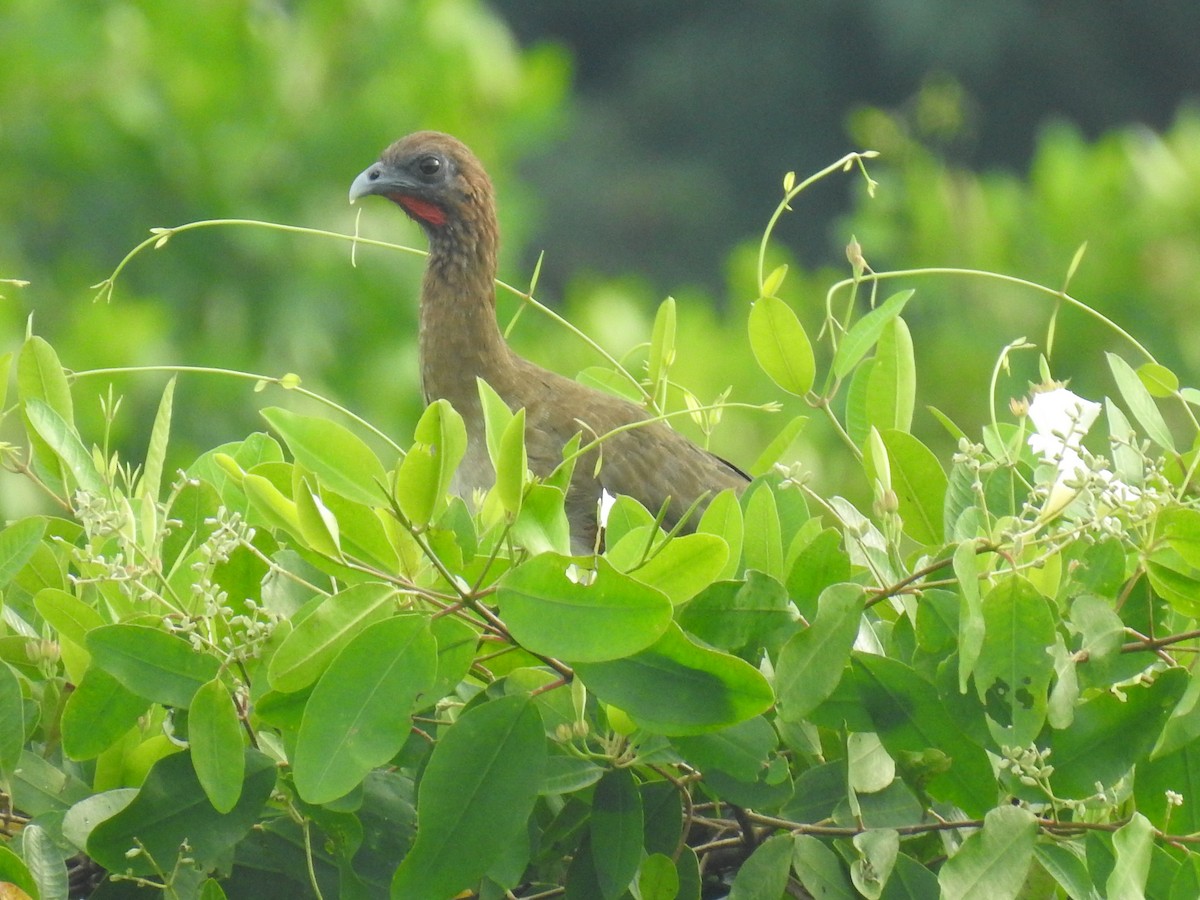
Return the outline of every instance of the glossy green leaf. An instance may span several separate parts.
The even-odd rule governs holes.
[[[801,627],[785,588],[778,581],[758,571],[750,570],[743,581],[727,581],[713,583],[678,611],[677,620],[685,630],[711,646],[729,652],[754,653],[765,647],[773,654]]]
[[[764,840],[745,861],[738,871],[728,895],[729,900],[777,900],[785,896],[795,848],[795,838],[789,834],[778,834]]]
[[[767,485],[759,485],[750,495],[745,504],[745,535],[743,547],[743,559],[746,570],[754,569],[768,574],[782,582],[785,578],[780,517],[774,494]]]
[[[784,647],[779,656],[776,674],[776,687],[779,695],[780,715],[785,721],[800,722],[831,695],[839,682],[847,665],[865,605],[865,594],[858,585],[842,584],[827,588],[819,598],[817,616],[808,627],[795,634]]]
[[[1134,813],[1126,823],[1113,834],[1113,845],[1116,857],[1116,863],[1106,882],[1106,896],[1111,898],[1144,896],[1147,880],[1150,873],[1151,859],[1155,841],[1154,829],[1146,817],[1139,813]]]
[[[1200,832],[1200,804],[1188,802],[1188,797],[1200,797],[1200,742],[1193,741],[1165,755],[1138,763],[1134,788],[1137,809],[1145,815],[1156,828],[1173,833],[1188,834]],[[1176,806],[1171,803],[1167,792],[1172,792],[1184,798],[1183,805]]]
[[[1071,727],[1051,734],[1053,773],[1050,780],[1056,795],[1063,798],[1084,798],[1096,793],[1096,784],[1111,786],[1128,773],[1132,766],[1147,755],[1154,745],[1170,712],[1183,694],[1189,675],[1182,668],[1172,668],[1158,674],[1152,684],[1140,684],[1123,687],[1121,697],[1107,692],[1088,699],[1077,707]]]
[[[799,835],[794,838],[793,866],[797,877],[810,894],[823,900],[857,900],[856,895],[836,853],[819,839],[810,835]]]
[[[732,578],[737,572],[741,561],[744,538],[744,519],[736,494],[732,489],[726,489],[715,495],[704,511],[697,526],[697,532],[703,534],[712,534],[721,538],[725,543],[728,553],[725,565],[717,577],[723,579]]]
[[[728,547],[721,538],[711,534],[696,533],[678,536],[664,545],[643,565],[629,572],[631,577],[665,594],[674,605],[685,603],[714,581],[724,569],[729,555]]]
[[[884,746],[894,759],[904,753],[920,753],[932,749],[945,754],[949,763],[945,770],[931,775],[925,787],[931,796],[954,803],[971,815],[978,816],[994,805],[997,790],[991,766],[982,748],[969,740],[962,732],[941,701],[934,686],[914,670],[894,659],[856,652],[851,656],[859,676],[856,680],[860,701],[867,711]]]
[[[227,813],[235,807],[241,794],[245,764],[243,735],[237,711],[232,696],[220,679],[215,679],[200,687],[193,699],[188,718],[188,740],[197,777],[209,801],[218,812]]]
[[[39,545],[45,532],[46,524],[44,519],[35,516],[20,519],[0,531],[0,587],[6,586],[26,565],[33,556]]]
[[[315,491],[315,487],[306,476],[300,479],[294,491],[295,508],[301,537],[308,548],[323,555],[336,559],[341,558],[340,537],[340,529],[336,518]]]
[[[663,593],[615,570],[603,556],[595,560],[594,576],[574,563],[570,557],[544,553],[507,572],[501,580],[497,594],[500,613],[516,641],[533,652],[575,662],[593,662],[623,658],[647,648],[659,639],[671,622],[672,606]]]
[[[844,379],[854,367],[877,344],[884,330],[902,311],[915,292],[911,289],[894,294],[876,308],[866,314],[854,324],[840,342],[832,364],[833,372],[837,378]]]
[[[761,714],[774,702],[774,696],[769,684],[758,670],[739,658],[702,647],[690,641],[674,623],[654,645],[630,657],[603,662],[577,663],[575,673],[600,699],[625,711],[640,725],[650,731],[670,736],[696,734],[729,726]]]
[[[0,660],[0,777],[7,781],[19,763],[25,740],[25,718],[21,687],[17,675],[8,664]]]
[[[1153,551],[1145,560],[1146,575],[1155,593],[1177,611],[1189,617],[1200,617],[1200,570],[1190,565],[1169,545]]]
[[[981,653],[986,631],[979,584],[979,561],[975,540],[961,542],[956,548],[952,560],[953,567],[961,595],[959,611],[959,691],[965,693],[969,679],[974,671]]]
[[[522,407],[515,413],[501,434],[495,463],[496,475],[496,491],[502,505],[509,514],[516,515],[520,510],[528,466],[528,459],[525,441],[525,411]]]
[[[128,689],[112,675],[94,664],[86,670],[82,679],[66,700],[61,723],[63,752],[72,760],[85,760],[94,758],[117,742],[134,726],[149,707],[150,701]]]
[[[276,766],[268,756],[255,750],[245,750],[245,780],[239,801],[232,811],[222,814],[211,806],[197,778],[188,753],[174,753],[156,762],[132,802],[117,814],[96,826],[87,842],[87,854],[105,868],[117,871],[129,870],[138,875],[157,875],[156,866],[172,866],[185,840],[189,846],[189,853],[203,870],[219,866],[236,843],[245,837],[257,820],[276,783]],[[126,853],[140,841],[147,852],[130,856]]]
[[[344,497],[369,505],[378,506],[383,504],[388,480],[384,467],[365,442],[347,428],[326,418],[301,415],[282,408],[262,409],[262,415],[288,446],[297,464],[317,475],[321,483]]]
[[[548,552],[566,555],[570,553],[570,541],[569,524],[565,510],[565,495],[562,490],[544,483],[534,483],[527,486],[520,510],[513,524],[511,533],[515,541],[534,555]]]
[[[303,530],[296,504],[265,476],[253,473],[246,473],[243,477],[241,486],[250,502],[252,510],[270,527],[281,529],[298,538],[303,538]]]
[[[720,771],[740,781],[754,782],[767,766],[770,753],[778,747],[778,738],[773,727],[764,717],[757,716],[722,730],[691,736],[679,736],[672,739],[672,743],[691,766],[706,774],[712,771]]]
[[[359,784],[370,770],[387,762],[401,749],[411,730],[410,712],[420,695],[432,688],[437,668],[437,647],[426,616],[412,614],[393,616],[366,628],[345,646],[318,681],[304,710],[293,759],[295,783],[299,795],[309,803],[322,804],[340,798]]]
[[[397,900],[416,897],[443,900],[476,883],[511,842],[523,835],[543,777],[547,744],[536,707],[527,695],[514,694],[469,709],[440,736],[422,776],[418,796],[418,826],[416,840],[395,873],[390,895]]]
[[[1082,848],[1073,848],[1068,845],[1044,842],[1035,844],[1035,855],[1039,863],[1054,880],[1067,892],[1067,896],[1083,898],[1087,900],[1100,900],[1100,895],[1093,884],[1082,856]]]
[[[916,376],[912,338],[903,319],[896,317],[881,332],[866,389],[866,413],[868,423],[881,431],[895,429],[906,433],[910,428],[915,404]]]
[[[8,883],[14,885],[32,898],[38,898],[38,889],[28,868],[22,859],[4,844],[0,844],[0,883]],[[12,900],[21,900],[18,894]]]
[[[781,389],[801,397],[810,390],[815,378],[815,360],[812,347],[806,332],[793,311],[784,301],[772,296],[764,296],[755,301],[749,314],[748,324],[750,345],[760,367]]]
[[[625,893],[637,871],[642,852],[643,838],[643,813],[641,801],[631,771],[627,769],[614,769],[606,773],[596,786],[593,797],[589,834],[596,882],[604,900],[615,900]]]
[[[1131,366],[1122,358],[1112,353],[1106,353],[1106,358],[1120,393],[1131,413],[1149,438],[1162,449],[1174,452],[1174,443],[1169,429],[1153,398]]]
[[[486,441],[489,457],[495,469],[499,458],[501,439],[514,414],[492,386],[481,378],[477,378],[477,386],[484,418]]]
[[[299,691],[313,684],[333,659],[353,638],[368,626],[385,618],[394,610],[398,590],[387,584],[369,582],[351,586],[340,592],[323,598],[311,613],[298,623],[282,642],[268,664],[268,678],[273,689],[285,692]]]
[[[1157,523],[1160,533],[1187,564],[1200,569],[1200,510],[1183,507],[1174,507],[1164,510],[1158,517]]]
[[[974,673],[975,684],[979,698],[985,705],[996,742],[999,746],[1025,747],[1033,743],[1046,720],[1048,692],[1054,669],[1049,650],[1055,642],[1055,622],[1046,600],[1023,578],[1012,576],[999,582],[983,597],[982,606],[986,637]]]
[[[104,620],[94,608],[71,594],[60,589],[48,588],[39,592],[34,599],[35,608],[47,623],[60,635],[81,647],[85,646],[86,636],[89,631],[104,624]],[[3,544],[3,533],[0,533],[0,544]]]
[[[114,624],[94,629],[87,634],[87,648],[92,654],[93,664],[112,675],[128,690],[151,701],[187,709],[198,688],[215,677],[220,664],[215,657],[197,652],[186,639],[150,626],[130,624]]]
[[[414,443],[398,468],[395,489],[396,499],[405,516],[416,526],[424,527],[443,509],[456,470],[466,452],[467,438],[465,425],[461,416],[445,399],[433,401],[424,411],[414,431]]]
[[[92,456],[84,446],[74,428],[50,404],[32,397],[25,404],[25,415],[30,427],[71,474],[79,488],[97,494],[103,494],[104,484]]]
[[[896,495],[905,533],[923,544],[940,544],[944,538],[943,517],[948,480],[937,459],[931,451],[915,437],[905,431],[887,430],[880,434],[887,451],[892,487]]]
[[[1019,896],[1031,866],[1038,827],[1034,815],[1024,808],[1002,804],[986,813],[983,829],[967,838],[957,852],[941,868],[938,877],[942,900],[976,900],[983,897],[996,900],[1016,900]]]

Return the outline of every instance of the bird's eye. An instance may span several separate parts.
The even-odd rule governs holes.
[[[369,171],[367,176],[368,180],[373,181],[378,180],[381,175],[380,169],[373,169]]]
[[[418,162],[417,167],[421,174],[428,177],[435,176],[441,170],[442,162],[437,156],[426,156]]]

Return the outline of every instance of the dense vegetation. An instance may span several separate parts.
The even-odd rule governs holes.
[[[1194,295],[1200,261],[1200,123],[1186,110],[1163,136],[1129,129],[1090,143],[1066,127],[1043,135],[1028,179],[944,167],[886,112],[862,110],[851,130],[882,155],[827,172],[856,190],[842,233],[848,264],[809,272],[776,234],[807,202],[794,173],[762,239],[730,250],[724,312],[693,288],[665,301],[636,279],[575,278],[561,310],[613,356],[606,358],[538,304],[514,258],[530,225],[510,166],[558,118],[566,70],[557,51],[519,52],[484,8],[460,1],[372,11],[352,5],[186,14],[170,7],[14,5],[3,80],[59,54],[37,85],[4,84],[23,129],[0,129],[13,164],[2,170],[3,306],[0,592],[0,881],[7,897],[440,897],[475,888],[484,897],[776,898],[802,889],[823,897],[1195,897],[1200,890],[1196,793],[1200,568]],[[653,511],[622,498],[609,513],[603,554],[569,558],[561,491],[574,460],[540,484],[526,473],[520,416],[489,403],[497,486],[474,511],[446,490],[462,446],[461,420],[445,403],[420,411],[411,336],[418,259],[360,239],[341,204],[349,178],[402,126],[399,117],[460,132],[497,173],[512,256],[499,308],[515,342],[540,362],[642,400],[759,476],[743,496],[718,495],[689,535],[662,534]],[[364,213],[363,235],[392,234],[400,216],[386,209]],[[287,220],[289,227],[211,221],[179,226],[204,214]],[[36,113],[53,90],[78,99],[50,119]]]

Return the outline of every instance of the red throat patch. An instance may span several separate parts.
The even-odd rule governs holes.
[[[445,224],[446,218],[446,213],[441,207],[433,203],[404,195],[394,195],[390,197],[400,205],[413,217],[432,226],[441,226]]]

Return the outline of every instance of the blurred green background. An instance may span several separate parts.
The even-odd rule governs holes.
[[[737,401],[785,400],[785,416],[807,411],[799,400],[781,397],[754,365],[744,336],[756,240],[780,196],[784,172],[811,173],[852,149],[877,148],[878,197],[868,201],[859,178],[838,175],[803,195],[779,228],[771,259],[793,264],[783,294],[816,335],[828,285],[848,272],[842,249],[854,233],[874,269],[956,266],[992,269],[1058,287],[1079,244],[1090,245],[1071,292],[1129,329],[1192,384],[1200,367],[1196,295],[1200,279],[1200,114],[1189,105],[1200,93],[1192,43],[1200,28],[1200,6],[1192,2],[940,2],[613,2],[600,6],[567,0],[358,0],[159,2],[0,0],[0,272],[29,286],[0,285],[0,351],[19,347],[30,316],[70,368],[181,364],[300,376],[306,386],[330,395],[406,442],[420,407],[414,330],[420,260],[362,247],[352,268],[348,243],[246,228],[208,229],[181,235],[132,261],[109,303],[95,303],[93,289],[153,227],[234,216],[352,232],[356,212],[345,203],[349,182],[390,140],[419,127],[452,131],[473,146],[498,183],[504,241],[501,277],[525,286],[539,252],[546,254],[538,295],[635,367],[657,304],[669,293],[681,304],[677,379],[707,402],[729,384]],[[945,411],[971,433],[987,419],[987,382],[999,348],[1022,334],[1041,343],[1054,303],[1011,285],[952,277],[890,281],[886,290],[918,289],[907,311],[918,354],[919,399]],[[174,439],[176,461],[262,426],[258,406],[292,401],[277,390],[256,396],[245,381],[189,374],[178,385]],[[100,398],[111,380],[124,401],[113,439],[136,462],[166,376],[140,375],[82,381],[75,400],[86,440],[100,439]],[[1051,365],[1092,399],[1110,392],[1100,350],[1130,350],[1085,316],[1062,313]],[[523,315],[511,336],[521,352],[568,374],[599,361],[536,314]],[[749,463],[786,418],[731,411],[712,444],[731,459]],[[845,453],[815,421],[790,454],[842,492]],[[388,204],[371,203],[362,209],[362,234],[422,247],[421,233]],[[1002,386],[1002,402],[1036,378],[1036,355],[1026,354]],[[944,452],[952,445],[922,407],[914,429]],[[21,502],[10,478],[0,484],[0,514]],[[501,296],[505,320],[519,304]]]

